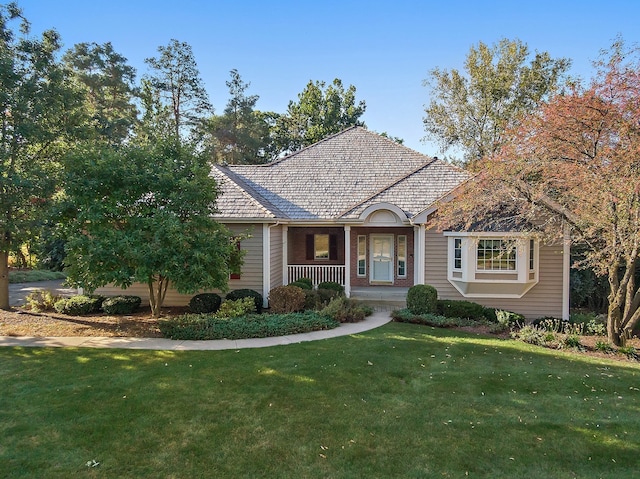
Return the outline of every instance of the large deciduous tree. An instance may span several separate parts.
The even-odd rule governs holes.
[[[172,39],[168,45],[158,47],[159,56],[145,59],[152,71],[147,75],[148,85],[159,92],[161,100],[170,108],[174,136],[178,138],[190,135],[197,126],[208,116],[213,112],[207,93],[202,82],[195,58],[191,46],[187,43]]]
[[[78,85],[79,89],[84,95],[85,111],[89,118],[85,125],[90,131],[95,139],[113,144],[119,144],[128,139],[137,120],[137,109],[134,103],[137,89],[135,83],[135,69],[129,65],[125,57],[115,52],[111,43],[107,42],[103,44],[91,43],[79,43],[65,53],[63,60],[66,67],[70,70],[73,79]]]
[[[60,48],[59,36],[54,30],[45,31],[40,38],[29,37],[29,24],[15,3],[0,8],[0,231],[0,308],[9,308],[8,283],[8,258],[11,250],[21,245],[32,235],[38,213],[42,211],[56,186],[55,179],[59,164],[57,160],[59,153],[66,146],[64,138],[76,123],[76,97],[67,85],[64,70],[56,58]],[[16,34],[9,25],[14,21],[21,20],[20,33]]]
[[[277,149],[281,153],[295,151],[319,141],[328,136],[339,132],[351,126],[363,126],[364,124],[360,119],[366,109],[365,101],[356,102],[356,88],[352,84],[345,90],[341,80],[336,78],[328,87],[323,81],[310,81],[305,88],[298,96],[298,102],[290,101],[286,114],[277,117],[272,133],[273,139]]]
[[[69,155],[65,163],[67,178],[66,198],[72,218],[68,223],[67,270],[70,281],[90,291],[110,283],[125,288],[137,281],[148,285],[150,306],[155,317],[159,315],[169,284],[180,293],[190,294],[203,289],[226,289],[230,272],[237,266],[238,255],[235,241],[228,230],[213,219],[218,189],[206,161],[173,139],[148,146],[100,147],[79,148]]]
[[[609,283],[608,310],[608,339],[616,345],[623,344],[640,320],[640,290],[637,281],[640,250],[640,50],[627,49],[619,39],[597,64],[598,74],[587,87],[575,86],[541,106],[533,113],[524,118],[521,125],[509,131],[501,151],[483,164],[485,168],[475,181],[468,183],[456,199],[440,209],[444,220],[491,218],[499,209],[534,223],[542,234],[556,238],[566,224],[571,230],[572,240],[584,248],[583,266],[592,268],[598,275],[606,277]]]
[[[463,163],[473,168],[476,161],[499,151],[505,140],[504,130],[517,124],[518,118],[534,109],[557,90],[570,64],[568,59],[552,59],[548,52],[536,53],[532,59],[527,45],[518,40],[501,39],[497,44],[489,46],[481,42],[476,46],[472,46],[465,60],[463,73],[458,70],[433,69],[424,84],[430,87],[431,99],[425,110],[424,125],[428,139],[438,141],[442,153],[454,147],[463,154]]]

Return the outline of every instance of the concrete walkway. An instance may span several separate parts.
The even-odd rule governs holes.
[[[279,337],[231,340],[192,341],[157,338],[94,337],[22,337],[0,336],[0,346],[41,347],[75,347],[98,348],[115,348],[161,350],[221,350],[268,347],[325,339],[354,334],[377,328],[391,321],[390,313],[386,311],[378,311],[359,323],[344,323],[334,329]]]

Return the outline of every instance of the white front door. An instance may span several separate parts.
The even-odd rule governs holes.
[[[393,249],[394,239],[394,235],[371,235],[371,244],[370,248],[371,254],[371,282],[380,282],[393,283],[394,260],[394,254]]]

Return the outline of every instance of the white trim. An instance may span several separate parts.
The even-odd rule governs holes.
[[[282,261],[283,265],[282,278],[282,285],[288,284],[288,226],[283,224],[282,229]]]
[[[562,294],[562,319],[566,321],[570,320],[570,269],[571,265],[570,258],[571,242],[569,226],[565,225],[564,229],[563,248],[563,278],[562,283],[563,287]]]
[[[399,222],[389,223],[388,226],[397,226],[406,223],[408,219],[404,211],[397,206],[393,204],[389,203],[379,203],[368,206],[360,215],[359,219],[364,222],[373,214],[378,211],[385,210],[389,211],[397,216],[400,221]],[[375,223],[376,226],[385,226],[385,224],[379,223],[381,224]]]
[[[418,244],[419,229],[419,225],[414,225],[413,229],[414,233],[414,239],[413,243],[414,247],[414,284],[419,284],[419,276],[420,256]]]
[[[345,243],[344,250],[345,260],[344,258],[345,270],[345,280],[344,288],[346,297],[349,298],[351,290],[350,278],[351,274],[351,244],[350,240],[351,232],[351,226],[345,225],[344,228],[344,239]]]
[[[271,256],[270,239],[270,227],[267,223],[263,223],[263,307],[268,307],[268,297],[270,289]]]
[[[416,251],[418,258],[418,270],[417,268],[418,276],[418,280],[416,284],[425,284],[426,252],[426,224],[420,224],[418,230],[418,245]]]

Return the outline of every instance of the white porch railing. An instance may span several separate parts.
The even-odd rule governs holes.
[[[288,283],[292,283],[302,278],[310,278],[314,286],[316,286],[320,283],[329,281],[338,283],[345,287],[345,265],[288,265]]]

